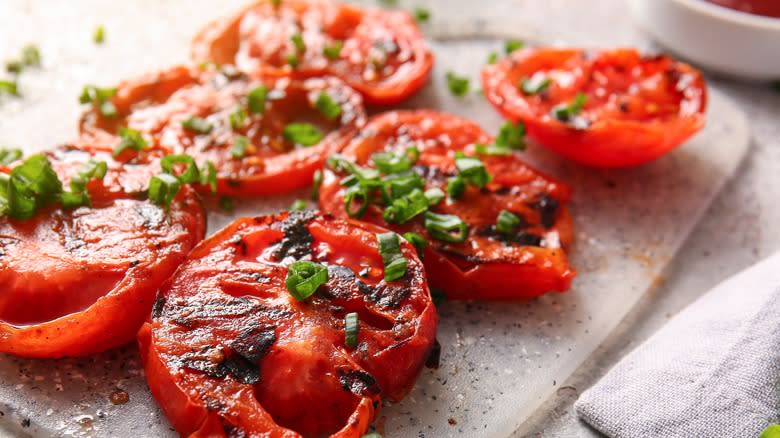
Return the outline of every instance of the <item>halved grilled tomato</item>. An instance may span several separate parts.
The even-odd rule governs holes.
[[[624,167],[642,164],[666,154],[703,128],[705,121],[706,85],[701,73],[691,66],[664,55],[644,56],[634,49],[619,49],[595,51],[576,49],[529,48],[515,51],[503,60],[483,68],[481,78],[486,97],[506,118],[525,123],[529,135],[543,145],[568,158],[587,165],[602,167]]]
[[[197,246],[175,274],[161,290],[150,321],[139,333],[141,352],[150,389],[174,427],[182,436],[254,436],[287,437],[309,436],[360,437],[374,417],[382,397],[401,398],[409,392],[423,365],[435,349],[436,315],[422,267],[413,247],[401,239],[400,252],[408,260],[404,277],[386,282],[376,234],[388,231],[370,224],[340,220],[306,211],[270,216],[238,219]],[[316,262],[329,278],[311,296],[300,302],[285,286],[291,263],[303,261]],[[358,313],[357,345],[347,346],[345,315]]]
[[[108,170],[102,181],[94,180],[87,185],[92,205],[66,210],[57,205],[46,207],[29,220],[13,220],[6,216],[0,219],[0,351],[20,356],[46,358],[87,355],[121,345],[133,339],[142,323],[148,318],[158,288],[175,270],[192,247],[203,237],[205,230],[205,215],[197,194],[187,187],[183,188],[171,205],[169,211],[140,198],[154,172],[159,172],[158,157],[145,153],[126,163],[115,162],[109,153],[91,153],[68,147],[61,147],[45,153],[59,179],[67,184],[82,165],[92,158],[107,162]],[[11,168],[2,168],[0,172],[8,173]]]
[[[273,78],[249,76],[227,68],[203,67],[177,67],[121,83],[111,101],[117,107],[118,117],[105,118],[96,106],[82,117],[81,132],[86,143],[118,144],[121,126],[137,130],[153,145],[174,153],[189,154],[199,163],[209,160],[216,165],[218,176],[218,193],[230,195],[262,195],[283,193],[310,184],[315,170],[321,167],[324,157],[333,150],[330,134],[341,129],[348,130],[365,124],[365,113],[360,95],[335,77],[329,77],[298,80],[283,76]]]
[[[572,222],[567,206],[572,192],[566,185],[536,171],[514,156],[485,156],[481,158],[492,180],[482,188],[468,185],[460,197],[436,202],[429,210],[435,213],[458,216],[468,227],[468,235],[462,243],[435,239],[425,226],[423,213],[404,223],[388,223],[384,217],[384,207],[375,203],[369,205],[361,219],[402,233],[413,232],[423,236],[427,242],[423,259],[431,288],[441,289],[451,299],[514,299],[531,298],[550,291],[566,291],[576,272],[568,264],[566,253],[572,242]],[[458,117],[429,110],[389,112],[376,116],[360,131],[343,139],[340,156],[363,167],[373,168],[372,155],[379,152],[403,152],[413,146],[420,153],[411,170],[424,180],[424,189],[438,188],[447,193],[448,179],[458,174],[455,164],[457,152],[475,157],[477,145],[490,145],[494,140],[474,123]],[[321,210],[346,218],[344,175],[327,169],[319,194]],[[520,220],[509,233],[501,233],[496,229],[497,219],[502,210],[512,213]]]
[[[424,84],[432,68],[433,58],[414,20],[409,13],[399,10],[391,11],[365,8],[323,0],[286,0],[275,3],[267,0],[257,2],[233,15],[210,23],[195,37],[192,47],[193,58],[197,61],[212,61],[222,64],[234,64],[243,70],[270,73],[290,72],[303,77],[335,75],[363,94],[367,103],[385,105],[397,103],[407,98]]]

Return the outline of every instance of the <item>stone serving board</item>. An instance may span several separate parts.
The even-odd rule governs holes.
[[[728,180],[747,151],[750,137],[746,118],[733,103],[712,89],[706,129],[678,150],[653,163],[635,169],[610,171],[588,169],[565,161],[532,144],[525,155],[535,166],[575,187],[572,209],[577,233],[571,261],[579,272],[569,293],[549,295],[528,303],[445,302],[440,308],[441,368],[423,372],[411,396],[382,410],[377,425],[386,437],[508,436],[554,391],[568,391],[559,385],[588,357],[640,298],[662,280],[663,271],[721,187]],[[74,137],[79,110],[75,99],[83,83],[110,84],[125,77],[187,60],[187,40],[208,18],[234,10],[242,1],[223,2],[218,6],[204,0],[159,2],[144,0],[131,4],[85,0],[73,2],[29,2],[13,0],[0,5],[0,57],[9,58],[28,40],[40,44],[45,67],[22,77],[23,99],[0,100],[0,144],[23,146],[29,153]],[[146,388],[136,349],[133,345],[85,358],[58,360],[29,360],[0,355],[0,435],[65,436],[176,436]],[[499,40],[462,40],[432,41],[438,59],[430,85],[404,106],[437,108],[473,119],[495,133],[502,122],[478,91],[478,81],[472,81],[472,94],[461,99],[449,96],[443,76],[450,70],[475,78],[490,51],[502,48]],[[305,190],[286,196],[237,201],[236,216],[278,211],[309,192]],[[209,216],[209,232],[219,229],[233,218],[215,209]],[[100,23],[107,27],[106,47],[91,44],[91,28]]]

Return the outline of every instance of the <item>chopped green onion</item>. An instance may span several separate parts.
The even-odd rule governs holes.
[[[383,217],[386,222],[394,224],[402,224],[410,220],[418,215],[427,211],[430,205],[430,201],[420,189],[415,188],[407,195],[393,200],[391,204],[384,209]]]
[[[421,152],[415,147],[408,147],[403,153],[390,151],[374,153],[371,157],[371,159],[374,164],[382,173],[389,174],[403,172],[409,170],[419,158]]]
[[[461,77],[450,71],[446,75],[447,85],[450,92],[454,95],[459,97],[463,96],[468,93],[469,89],[469,79],[465,77]]]
[[[335,40],[329,45],[323,46],[323,55],[329,59],[334,60],[339,58],[344,43],[340,40]]]
[[[290,38],[292,42],[295,47],[296,51],[300,53],[305,52],[306,48],[306,46],[302,36],[300,33],[294,33]]]
[[[511,149],[504,147],[498,146],[494,144],[489,145],[481,144],[475,144],[475,149],[476,153],[480,155],[499,156],[507,156],[511,155]]]
[[[244,127],[246,123],[247,117],[247,113],[242,107],[238,106],[229,114],[229,121],[230,125],[233,130],[238,130]]]
[[[419,254],[427,246],[427,242],[424,237],[416,233],[412,232],[407,232],[403,234],[404,239],[411,243],[414,247],[415,246]]]
[[[116,87],[101,88],[91,85],[85,85],[79,97],[79,102],[82,104],[88,104],[90,103],[97,106],[101,115],[107,118],[113,118],[117,116],[117,109],[111,100],[115,95],[117,91]]]
[[[306,209],[307,207],[307,203],[305,200],[301,199],[296,199],[291,205],[289,208],[290,211],[302,211]]]
[[[93,33],[93,41],[97,44],[101,44],[104,42],[105,36],[105,30],[103,26],[102,25],[98,25],[95,29]]]
[[[582,110],[587,101],[587,95],[581,92],[578,92],[570,104],[561,104],[553,108],[552,113],[553,113],[553,117],[560,121],[567,122],[573,117],[579,114]]]
[[[185,154],[177,154],[175,155],[166,155],[160,162],[160,164],[164,173],[177,176],[182,184],[191,184],[196,182],[200,182],[200,172],[193,157]],[[186,166],[184,170],[181,174],[177,174],[174,168],[175,164],[183,164]]]
[[[361,167],[338,154],[334,154],[326,160],[327,166],[337,172],[345,172],[355,177],[358,181],[379,180],[380,174],[378,170],[370,168],[365,168]]]
[[[165,173],[161,173],[151,178],[148,190],[148,198],[154,203],[165,207],[166,211],[170,209],[171,203],[181,188],[181,183],[178,177]]]
[[[6,61],[6,71],[9,73],[15,74],[17,75],[21,73],[23,69],[23,65],[21,61],[17,60]]]
[[[25,220],[33,217],[38,210],[60,200],[60,196],[63,191],[62,184],[46,156],[42,154],[37,154],[31,156],[18,166],[11,170],[7,183],[6,195],[7,203],[7,212],[12,219]]]
[[[71,180],[70,185],[72,193],[80,193],[85,192],[87,183],[92,180],[102,180],[105,176],[107,172],[107,163],[104,161],[99,161],[93,158],[92,158],[80,168],[76,175]]]
[[[460,158],[456,158],[455,163],[461,177],[467,182],[478,187],[482,188],[493,179],[492,178],[487,171],[483,163],[479,158],[473,157],[462,157]]]
[[[190,116],[181,123],[184,129],[200,134],[208,134],[212,131],[214,127],[212,123],[205,119],[195,116]]]
[[[18,96],[19,95],[17,82],[8,80],[0,80],[0,93],[6,93],[12,95]]]
[[[498,61],[498,56],[499,56],[497,52],[491,52],[488,56],[487,60],[487,64],[493,64]]]
[[[440,202],[446,196],[444,192],[438,187],[434,187],[429,189],[425,191],[424,195],[428,202],[428,206],[434,206]]]
[[[359,185],[355,185],[348,188],[345,192],[344,198],[345,210],[348,216],[354,218],[359,218],[364,215],[368,207],[369,198],[367,190]]]
[[[66,210],[70,210],[85,206],[90,204],[90,200],[89,195],[85,192],[76,193],[70,192],[63,192],[60,197],[61,207]]]
[[[287,64],[291,66],[291,68],[295,69],[297,68],[299,64],[299,60],[296,54],[289,54],[286,56],[286,60]]]
[[[218,204],[220,208],[224,211],[228,212],[232,212],[234,209],[234,203],[233,198],[227,196],[223,196],[219,198]]]
[[[506,148],[516,150],[525,150],[526,146],[525,137],[525,126],[521,121],[514,124],[507,120],[500,129],[495,141],[495,145],[502,148]]]
[[[324,265],[308,261],[296,261],[289,266],[285,284],[288,291],[296,300],[303,301],[315,293],[317,289],[328,281],[328,269]]]
[[[437,214],[432,212],[426,212],[424,225],[428,233],[435,239],[452,243],[461,243],[465,241],[468,236],[468,227],[458,216],[452,215]]]
[[[334,120],[338,118],[341,114],[342,110],[339,104],[326,92],[322,91],[319,95],[315,103],[315,108],[329,120]]]
[[[507,40],[505,44],[505,54],[509,54],[517,50],[522,48],[524,46],[524,42],[520,40],[512,39],[511,40]]]
[[[546,76],[536,75],[530,78],[526,77],[522,78],[520,83],[520,87],[524,94],[529,95],[535,95],[540,93],[546,90],[550,86],[552,82],[550,78]]]
[[[22,48],[21,55],[21,62],[26,66],[30,66],[39,67],[41,63],[41,57],[39,49],[35,45],[29,44]]]
[[[344,318],[345,330],[345,344],[347,347],[354,348],[357,346],[358,342],[359,320],[358,312],[352,312],[346,314]]]
[[[409,195],[414,189],[423,189],[425,185],[424,179],[419,175],[412,171],[403,171],[405,172],[393,173],[384,177],[381,183],[381,187],[383,194],[383,200],[388,203],[394,200]]]
[[[496,224],[496,230],[500,233],[506,235],[512,233],[515,228],[521,223],[520,217],[513,213],[506,210],[501,210],[497,217]]]
[[[452,177],[448,179],[446,190],[447,189],[448,196],[452,199],[457,199],[462,195],[465,190],[466,186],[466,182],[460,175]]]
[[[209,186],[211,193],[216,193],[217,189],[217,173],[215,164],[211,161],[206,161],[203,166],[200,170],[200,184]]]
[[[430,18],[430,12],[428,9],[418,6],[414,8],[414,16],[417,22],[427,22]]]
[[[247,96],[247,103],[249,111],[254,114],[263,114],[265,110],[266,99],[267,97],[268,91],[267,87],[263,85],[259,85],[250,91]]]
[[[323,180],[323,172],[319,169],[314,172],[313,178],[313,183],[311,193],[311,199],[316,202],[319,198],[319,190],[322,184]]]
[[[400,248],[399,236],[393,232],[380,233],[376,235],[378,243],[378,248],[384,264],[384,281],[389,282],[394,281],[401,278],[405,275],[408,261],[403,255]]]
[[[0,165],[7,165],[19,159],[23,156],[21,149],[15,148],[0,148]]]
[[[290,123],[285,126],[283,130],[283,135],[286,140],[302,146],[311,146],[316,144],[324,137],[323,133],[310,123]]]
[[[119,132],[121,140],[112,152],[112,156],[116,158],[126,150],[140,151],[147,148],[147,143],[139,131],[130,128],[120,127]]]
[[[235,159],[239,159],[243,158],[246,154],[246,150],[249,143],[248,137],[242,136],[236,136],[233,144],[231,148],[231,156]]]

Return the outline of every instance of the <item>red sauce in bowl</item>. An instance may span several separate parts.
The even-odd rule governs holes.
[[[705,0],[714,4],[743,12],[752,14],[778,18],[780,18],[780,0]]]

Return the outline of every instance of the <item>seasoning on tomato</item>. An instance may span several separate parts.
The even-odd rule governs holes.
[[[593,50],[540,48],[527,48],[513,52],[499,62],[483,67],[481,78],[486,97],[503,116],[525,124],[528,135],[544,146],[574,161],[595,167],[628,167],[651,161],[671,151],[703,128],[705,121],[706,85],[701,73],[691,66],[664,55],[644,56],[634,49]]]
[[[260,71],[268,73],[292,73],[300,77],[337,76],[361,93],[369,104],[387,105],[401,102],[420,88],[425,82],[432,68],[433,58],[413,17],[406,11],[367,8],[323,0],[285,0],[276,5],[271,1],[259,1],[231,16],[219,19],[206,26],[195,38],[192,45],[192,55],[198,61],[212,61],[221,64],[232,64],[245,71]]]
[[[436,329],[437,317],[420,260],[413,246],[395,235],[390,249],[394,261],[404,259],[404,275],[388,281],[388,255],[386,230],[362,222],[341,220],[308,211],[237,220],[198,245],[168,283],[161,290],[150,321],[139,332],[140,351],[150,389],[174,427],[182,436],[323,436],[360,438],[376,415],[382,398],[400,399],[408,394],[426,361],[437,358]]]
[[[298,80],[287,76],[263,77],[243,74],[226,67],[204,66],[200,68],[177,67],[122,83],[109,98],[117,113],[108,118],[95,105],[82,117],[81,130],[84,143],[116,144],[120,154],[129,149],[136,151],[148,146],[158,147],[174,154],[188,154],[198,163],[212,162],[217,172],[217,192],[224,195],[239,196],[276,194],[307,186],[327,155],[333,151],[331,139],[334,131],[355,129],[365,123],[365,113],[360,95],[334,76]],[[133,157],[130,151],[121,157]]]
[[[567,206],[572,191],[565,185],[538,172],[522,162],[507,144],[507,139],[494,139],[474,123],[458,117],[429,110],[389,112],[373,117],[364,128],[341,138],[340,153],[327,159],[319,197],[322,210],[341,217],[352,217],[388,228],[412,241],[421,253],[431,287],[444,291],[451,299],[524,299],[538,296],[547,292],[567,290],[575,273],[569,265],[566,253],[573,239],[572,222]],[[509,123],[501,131],[513,131],[513,142],[522,144],[521,125]]]
[[[125,344],[133,338],[150,311],[158,288],[174,271],[205,232],[205,215],[196,193],[188,187],[181,188],[167,210],[143,199],[152,174],[159,171],[159,151],[145,151],[127,164],[113,159],[110,149],[88,151],[66,146],[26,158],[7,167],[0,166],[0,285],[0,352],[29,357],[50,358],[87,355]]]

